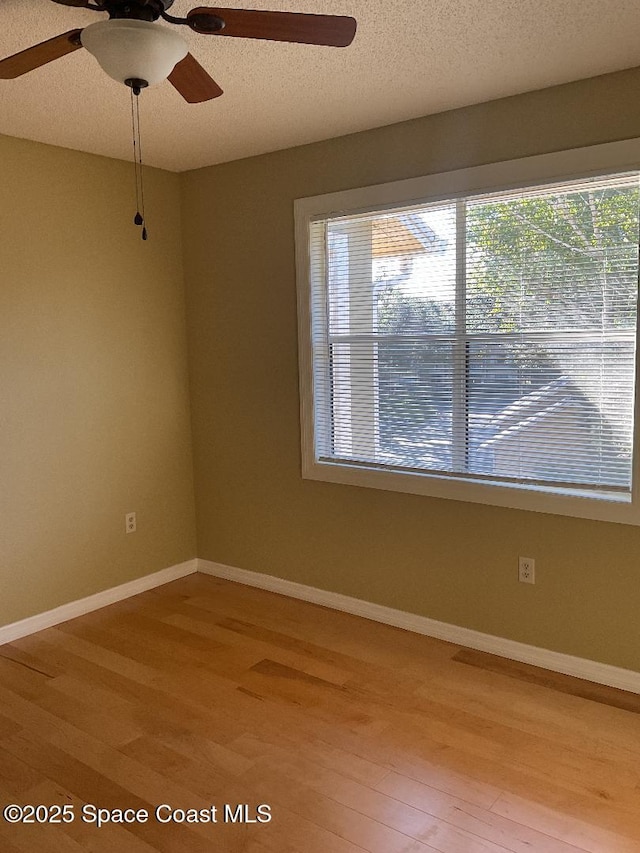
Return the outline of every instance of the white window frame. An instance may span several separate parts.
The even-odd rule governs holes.
[[[640,427],[638,416],[640,375],[639,360],[640,340],[637,336],[632,479],[631,494],[588,492],[522,483],[482,482],[430,472],[392,471],[317,459],[315,454],[314,369],[312,354],[311,276],[312,265],[323,262],[311,257],[310,230],[313,221],[323,217],[371,212],[392,206],[451,200],[471,194],[495,192],[632,170],[640,168],[640,138],[475,167],[301,199],[294,202],[298,311],[302,470],[302,478],[512,508],[640,526]]]

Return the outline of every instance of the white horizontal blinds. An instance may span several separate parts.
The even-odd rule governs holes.
[[[631,471],[636,311],[638,280],[638,182],[635,176],[580,182],[467,202],[466,255],[468,382],[468,466],[473,474],[555,484],[630,489]]]
[[[325,370],[331,381],[316,389],[316,420],[332,423],[331,445],[316,448],[320,457],[366,462],[376,465],[449,471],[452,463],[453,358],[455,335],[455,205],[448,204],[347,218],[336,218],[311,230],[317,242],[326,239],[328,300],[325,318],[328,346]],[[322,287],[314,289],[314,314],[321,323],[318,311]]]
[[[331,216],[311,224],[315,433],[317,458],[386,468],[596,489],[630,489],[636,310],[638,278],[638,180],[635,174],[349,216]]]

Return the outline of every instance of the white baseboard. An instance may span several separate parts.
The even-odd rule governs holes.
[[[197,571],[306,601],[435,638],[564,674],[640,694],[640,673],[633,671],[537,647],[383,606],[340,594],[319,589],[269,575],[232,567],[198,558]]]
[[[0,627],[0,645],[10,642],[85,614],[188,575],[197,572],[197,561],[193,559],[167,568],[78,600],[71,602],[37,615]]]
[[[274,592],[414,632],[561,673],[640,694],[640,673],[556,652],[439,621],[269,575],[232,567],[201,559],[192,559],[34,616],[0,627],[0,645],[29,635],[194,573],[199,572]]]

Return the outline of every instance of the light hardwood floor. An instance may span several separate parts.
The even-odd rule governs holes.
[[[0,648],[0,800],[3,804],[71,804],[76,820],[66,825],[11,825],[0,818],[0,851],[38,853],[210,853],[224,850],[257,853],[539,853],[631,853],[640,851],[640,716],[635,698],[616,708],[606,690],[577,696],[574,681],[506,665],[452,645],[226,581],[195,575]],[[176,808],[204,809],[231,804],[270,805],[273,820],[263,824],[162,824],[153,819],[153,808],[164,803]],[[79,817],[85,802],[109,809],[146,809],[152,813],[147,824],[93,826]]]

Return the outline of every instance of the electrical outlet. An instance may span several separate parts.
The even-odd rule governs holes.
[[[535,562],[534,558],[519,556],[519,581],[523,583],[535,584]]]
[[[135,512],[125,514],[125,529],[127,534],[136,532],[137,525]]]

